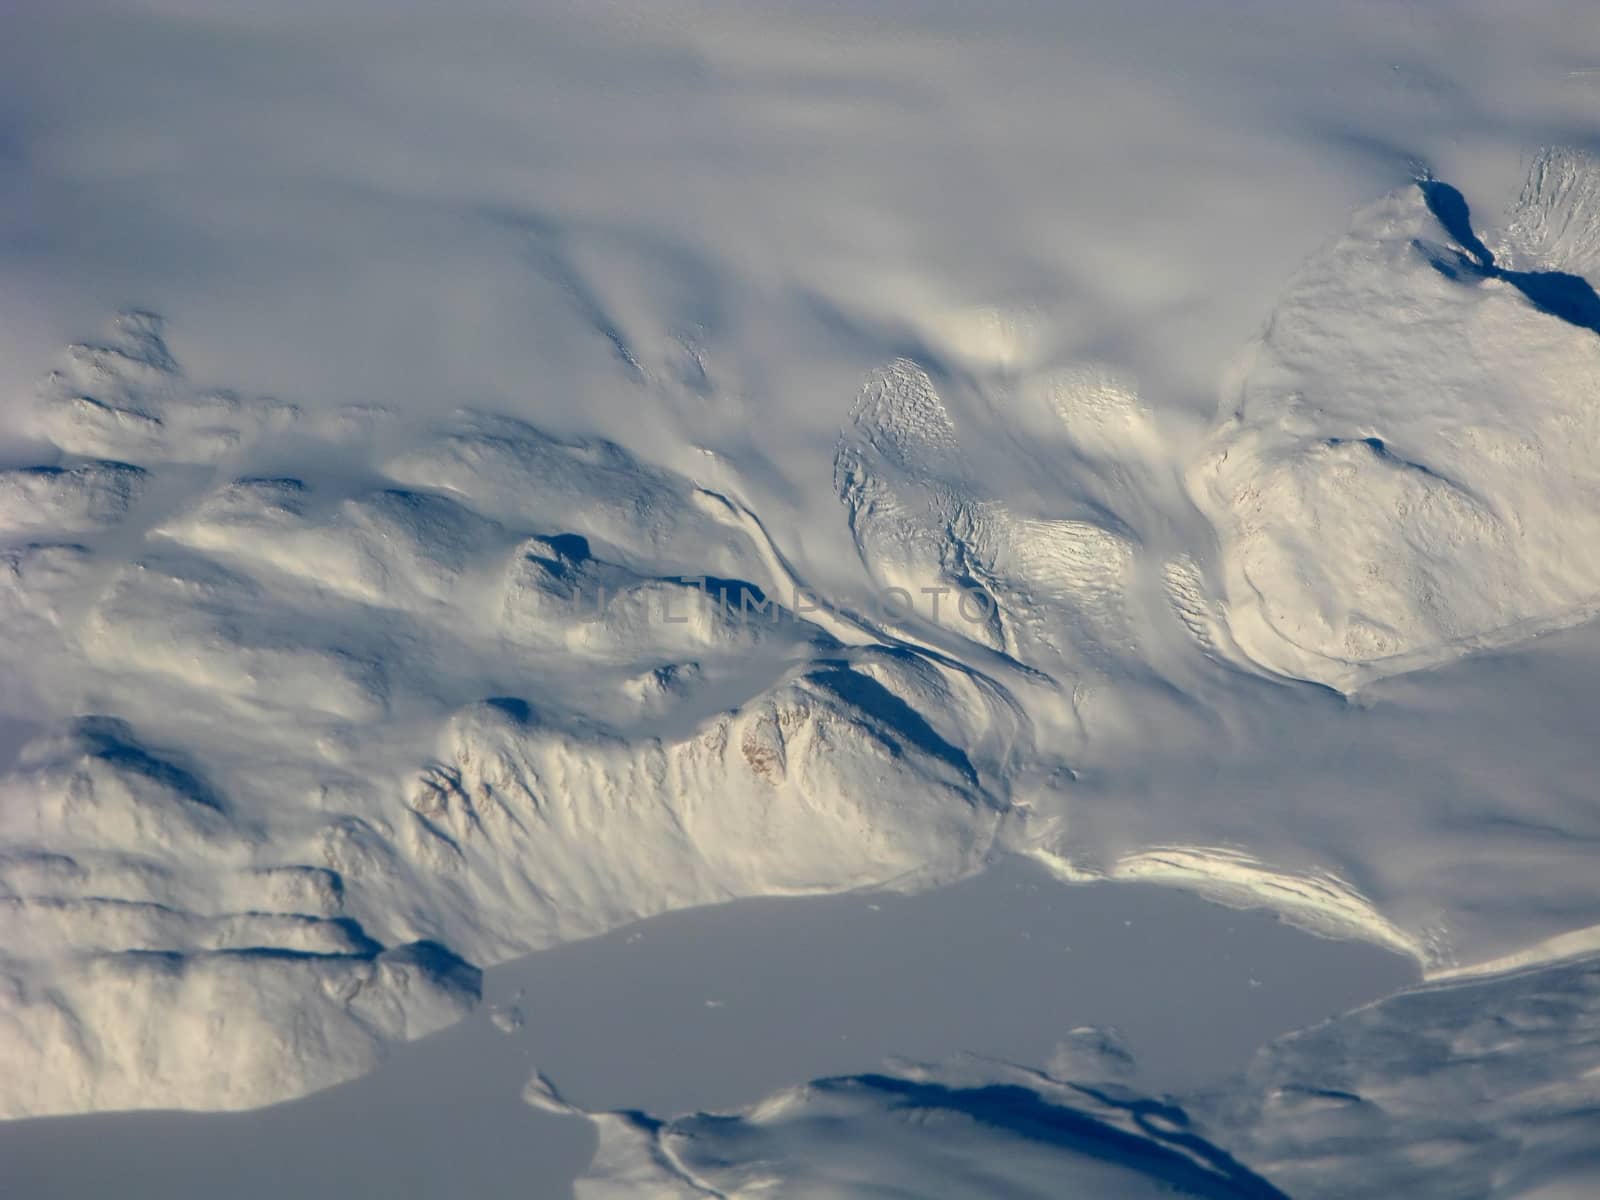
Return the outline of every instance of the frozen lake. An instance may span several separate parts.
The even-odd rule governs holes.
[[[518,1097],[531,1071],[539,1068],[575,1103],[588,1109],[638,1108],[660,1115],[750,1103],[775,1088],[821,1076],[872,1069],[887,1056],[933,1059],[968,1051],[1041,1066],[1067,1031],[1083,1024],[1115,1025],[1139,1062],[1139,1086],[1173,1091],[1200,1087],[1238,1068],[1260,1042],[1392,991],[1417,977],[1412,963],[1370,946],[1314,938],[1259,912],[1233,912],[1179,892],[1136,884],[1062,885],[1028,862],[1008,860],[974,880],[914,896],[870,895],[751,901],[666,915],[590,941],[552,949],[487,972],[484,1009],[446,1033],[402,1048],[377,1072],[354,1083],[275,1108],[242,1114],[128,1113],[0,1124],[0,1156],[13,1200],[104,1195],[134,1197],[562,1196],[593,1153],[586,1123],[531,1110]],[[490,1009],[515,1007],[526,1022],[508,1034],[490,1020]]]

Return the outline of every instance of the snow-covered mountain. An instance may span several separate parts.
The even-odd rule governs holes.
[[[1592,131],[1600,28],[1563,0],[1285,11],[1240,0],[1203,14],[1160,3],[898,7],[669,4],[462,12],[145,0],[130,6],[21,4],[0,64],[0,1119],[139,1109],[249,1110],[348,1082],[479,1005],[484,969],[666,912],[747,897],[934,888],[1022,855],[1067,881],[1154,881],[1408,956],[1425,983],[1263,1049],[1246,1077],[1186,1099],[1143,1096],[1094,1030],[1045,1072],[976,1059],[827,1078],[726,1117],[586,1113],[601,1139],[586,1195],[1055,1194],[1064,1179],[1110,1194],[1576,1196],[1592,1186],[1592,956],[1600,947],[1591,713],[1600,658],[1600,165]],[[531,1103],[582,1112],[536,1078]]]
[[[1008,478],[986,475],[929,371],[904,358],[870,374],[838,443],[833,480],[870,588],[838,598],[801,576],[772,532],[791,518],[753,510],[727,469],[718,489],[609,444],[468,411],[427,423],[370,407],[324,415],[193,387],[149,314],[124,316],[110,342],[74,347],[39,389],[30,425],[49,461],[8,470],[7,603],[13,676],[77,715],[35,739],[3,784],[11,1114],[146,1105],[239,1106],[280,1099],[360,1071],[384,1040],[425,1034],[471,1001],[472,969],[672,908],[749,895],[932,884],[977,869],[997,839],[1076,874],[1168,879],[1411,952],[1430,970],[1496,957],[1505,936],[1481,937],[1468,914],[1481,903],[1435,876],[1394,877],[1381,859],[1384,818],[1356,807],[1314,845],[1292,823],[1259,837],[1271,796],[1208,814],[1209,839],[1129,846],[1112,862],[1074,838],[1078,772],[1097,769],[1142,722],[1129,705],[1157,686],[1189,704],[1244,671],[1343,688],[1583,619],[1598,592],[1589,548],[1595,446],[1584,399],[1600,379],[1600,336],[1526,279],[1586,288],[1559,250],[1581,254],[1600,171],[1579,157],[1547,153],[1506,225],[1528,270],[1507,276],[1426,178],[1358,215],[1353,231],[1305,268],[1241,368],[1238,399],[1188,462],[1123,379],[1080,367],[1022,374],[974,397],[1020,450]],[[1540,901],[1600,924],[1585,872],[1538,877]],[[1212,522],[1214,553],[1168,551],[1168,542],[1198,508]],[[226,993],[232,1020],[267,1031],[221,1044],[200,1033]],[[1280,845],[1299,841],[1307,864],[1338,843],[1343,861],[1311,870],[1277,860]],[[251,468],[292,459],[311,467],[295,477]],[[1551,842],[1583,828],[1551,818]],[[1517,933],[1570,934],[1530,919]]]

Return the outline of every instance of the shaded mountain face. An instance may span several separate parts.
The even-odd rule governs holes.
[[[5,941],[8,1116],[134,1106],[244,1108],[295,1096],[368,1070],[388,1042],[419,1037],[461,1016],[477,997],[477,967],[672,908],[735,897],[938,881],[973,871],[993,841],[1007,805],[963,749],[1000,701],[960,665],[882,641],[824,606],[808,619],[754,518],[722,496],[605,441],[559,438],[516,421],[468,413],[444,427],[404,432],[380,411],[315,417],[282,406],[195,394],[149,315],[131,314],[108,345],[78,348],[43,386],[34,418],[65,464],[13,469],[4,598],[19,636],[6,646],[16,673],[62,701],[96,706],[30,742],[0,785]],[[252,471],[247,464],[295,452],[320,470],[298,476]],[[375,432],[394,452],[359,469]],[[225,1038],[210,1023],[222,1003],[231,1013]]]
[[[1587,268],[1597,171],[1583,159],[1544,156],[1491,251],[1458,192],[1433,179],[1377,202],[1292,282],[1211,433],[1197,446],[1175,437],[1125,376],[1087,363],[966,377],[902,356],[869,373],[835,443],[832,481],[857,583],[829,584],[795,552],[791,513],[753,504],[735,463],[704,479],[611,442],[473,410],[430,419],[369,407],[318,412],[193,386],[151,315],[129,314],[104,344],[75,347],[39,389],[28,419],[47,455],[0,475],[8,669],[70,717],[35,739],[0,783],[6,940],[4,1017],[11,1115],[137,1105],[243,1107],[288,1097],[364,1071],[387,1043],[435,1030],[472,1004],[477,967],[665,910],[746,895],[925,885],[972,872],[998,847],[1036,854],[1067,876],[1157,879],[1276,909],[1313,929],[1368,937],[1440,970],[1560,933],[1594,901],[1569,848],[1584,819],[1555,799],[1498,798],[1470,823],[1431,791],[1292,802],[1258,780],[1228,802],[1162,810],[1167,757],[1188,781],[1236,769],[1220,725],[1325,730],[1339,693],[1583,619],[1600,590],[1592,395],[1600,381],[1600,338],[1551,304],[1569,263]],[[1444,834],[1485,855],[1507,821],[1552,847],[1538,880],[1500,881],[1494,904],[1394,849]],[[232,1050],[197,1048],[194,1032],[225,993],[246,1030]],[[303,1033],[286,1049],[266,1034],[288,1020]]]

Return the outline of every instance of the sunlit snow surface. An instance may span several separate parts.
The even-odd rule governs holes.
[[[494,11],[160,5],[20,8],[0,63],[5,148],[0,530],[0,1116],[30,1117],[144,1108],[247,1110],[355,1080],[481,1006],[484,970],[675,910],[756,897],[925,892],[1023,857],[1063,886],[1110,880],[1169,885],[1406,957],[1427,983],[1265,1049],[1241,1078],[1175,1102],[1144,1099],[1183,1073],[1103,1080],[1114,1045],[1044,1063],[957,1030],[926,1069],[800,1059],[761,1091],[845,1072],[717,1120],[599,1116],[592,1194],[1027,1194],[1071,1160],[1096,1190],[1172,1187],[1216,1195],[1580,1195],[1592,1180],[1592,960],[1600,945],[1592,730],[1600,565],[1600,166],[1590,154],[1600,32],[1559,4],[1278,12],[1262,6],[883,11],[683,5]],[[659,1093],[597,1100],[555,1066],[529,1099],[559,1113],[643,1105]]]

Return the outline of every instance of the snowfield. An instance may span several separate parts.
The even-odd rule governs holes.
[[[25,2],[0,65],[0,825],[0,1119],[148,1109],[251,1110],[346,1084],[481,1006],[486,969],[670,912],[756,897],[927,892],[1021,858],[1064,883],[1152,882],[1405,956],[1424,982],[1261,1048],[1244,1075],[1183,1097],[1145,1095],[1110,1032],[1071,1028],[1044,1069],[978,1057],[853,1069],[720,1116],[590,1111],[535,1071],[527,1102],[594,1127],[600,1148],[578,1196],[1119,1195],[1577,1197],[1600,1187],[1593,1033],[1600,931],[1593,721],[1600,684],[1600,144],[1593,133],[1600,31],[1562,0],[1286,11],[1242,0],[1203,13],[1161,4],[842,6],[535,6],[447,17],[418,7],[85,4],[82,16]]]
[[[373,408],[318,419],[280,406],[196,395],[150,314],[124,316],[107,344],[75,348],[41,386],[33,430],[56,446],[52,462],[19,469],[7,602],[30,638],[12,643],[13,672],[84,713],[30,744],[3,783],[11,1115],[137,1105],[241,1106],[282,1099],[361,1070],[381,1042],[432,1030],[472,995],[461,961],[485,965],[666,910],[740,896],[931,884],[976,870],[995,845],[1032,852],[1070,878],[1161,879],[1413,954],[1428,970],[1458,969],[1573,930],[1528,914],[1515,947],[1478,931],[1480,900],[1363,845],[1382,818],[1359,808],[1341,814],[1340,862],[1296,868],[1258,835],[1274,797],[1207,812],[1208,839],[1128,846],[1110,863],[1073,833],[1077,775],[1100,767],[1141,721],[1119,679],[1193,695],[1239,672],[1342,688],[1582,620],[1598,590],[1588,498],[1600,435],[1577,398],[1600,384],[1600,336],[1511,286],[1445,265],[1463,254],[1426,179],[1358,215],[1354,230],[1302,272],[1243,367],[1238,401],[1189,464],[1160,436],[1130,385],[1105,372],[1056,371],[977,398],[1031,445],[1004,490],[979,471],[929,372],[904,359],[868,375],[834,457],[841,512],[872,588],[912,601],[866,612],[797,576],[773,516],[615,445],[464,411],[437,429]],[[287,1057],[271,1043],[257,1065],[213,1062],[168,1018],[118,1048],[123,1017],[158,1005],[209,1011],[217,987],[236,987],[243,1020],[310,1030]],[[1507,229],[1580,225],[1600,190],[1600,167],[1554,152],[1541,158]],[[1164,556],[1143,530],[1164,503],[1183,522],[1178,478],[1213,524],[1216,557]],[[1543,906],[1600,927],[1587,877],[1530,877]],[[296,454],[322,467],[305,478],[247,473],[246,463]],[[1584,827],[1555,821],[1524,836],[1562,842]],[[382,1021],[351,1008],[382,995]],[[103,1008],[111,978],[132,998]]]

